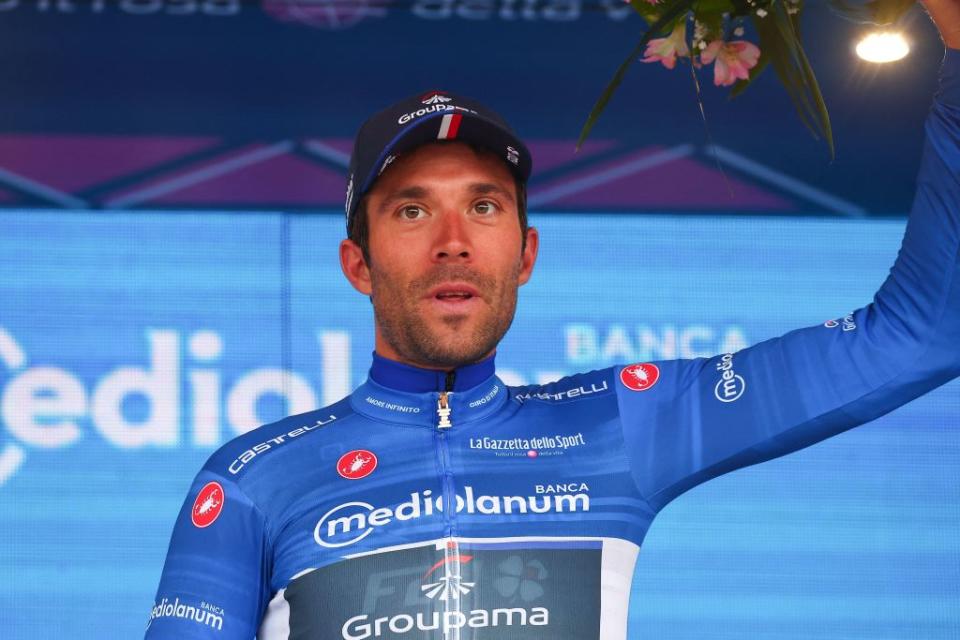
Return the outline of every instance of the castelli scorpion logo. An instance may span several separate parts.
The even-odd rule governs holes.
[[[191,516],[193,524],[199,528],[204,528],[209,526],[217,519],[221,512],[224,504],[224,491],[222,486],[217,482],[213,481],[206,484],[199,492],[193,506]]]
[[[631,365],[622,369],[620,373],[620,380],[626,387],[634,391],[644,391],[655,385],[659,378],[660,374],[659,368],[655,365],[651,363],[640,363]]]
[[[378,463],[377,457],[372,451],[360,449],[361,450],[353,450],[342,455],[337,462],[337,470],[340,475],[347,479],[354,480],[363,478],[371,474],[375,469]]]

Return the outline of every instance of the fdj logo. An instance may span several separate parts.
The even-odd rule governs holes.
[[[55,365],[29,366],[25,351],[12,334],[0,326],[0,420],[14,439],[0,440],[0,486],[22,466],[31,449],[56,449],[74,445],[83,435],[82,425],[97,432],[108,443],[120,449],[165,448],[183,446],[186,433],[192,446],[211,449],[233,435],[243,433],[268,421],[258,414],[258,403],[263,396],[278,396],[285,400],[284,415],[302,413],[319,407],[317,395],[308,381],[293,371],[262,367],[237,375],[228,386],[223,384],[221,371],[213,365],[223,353],[223,341],[218,333],[207,330],[195,331],[182,341],[180,332],[169,330],[147,330],[148,362],[143,365],[123,365],[112,368],[88,384],[75,372]],[[350,393],[350,335],[336,331],[318,332],[323,372],[337,372],[324,376],[321,399],[327,405]],[[97,350],[93,344],[87,351]]]
[[[459,570],[452,574],[445,570],[447,565],[452,563],[458,567],[469,564],[472,560],[473,556],[457,554],[443,559],[434,564],[424,575],[424,584],[419,588],[427,598],[440,600],[445,602],[449,600],[459,600],[461,595],[466,595],[475,587],[475,583],[464,581],[460,575]],[[437,571],[444,568],[442,572]]]

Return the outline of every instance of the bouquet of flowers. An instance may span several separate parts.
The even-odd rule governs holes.
[[[738,95],[768,67],[772,66],[795,106],[800,119],[815,137],[826,139],[832,158],[834,150],[829,116],[816,79],[801,43],[799,24],[805,0],[626,0],[649,26],[638,43],[620,66],[594,106],[580,134],[578,146],[584,141],[612,96],[630,65],[637,59],[647,62],[659,62],[669,69],[674,69],[678,59],[689,61],[699,97],[696,70],[713,63],[713,81],[716,86],[731,86],[731,97]],[[915,0],[827,0],[836,13],[853,21],[883,25],[894,23],[914,4]],[[758,39],[757,44],[743,38],[749,21]]]

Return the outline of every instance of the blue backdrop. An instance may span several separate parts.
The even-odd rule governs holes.
[[[8,640],[51,638],[137,638],[146,623],[176,513],[193,475],[218,444],[259,424],[335,401],[364,379],[372,344],[371,308],[341,277],[336,257],[343,219],[334,214],[56,212],[0,210],[0,635]],[[718,479],[683,496],[663,512],[645,541],[634,586],[631,637],[660,639],[789,638],[957,638],[960,634],[960,436],[960,385],[953,382],[882,419],[801,452]],[[809,219],[533,214],[543,244],[534,280],[522,289],[518,315],[497,356],[501,376],[510,383],[533,382],[623,361],[694,357],[734,350],[800,326],[835,318],[869,301],[895,257],[904,222]]]

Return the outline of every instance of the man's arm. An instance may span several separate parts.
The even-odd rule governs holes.
[[[927,10],[935,24],[946,46],[951,49],[960,49],[960,0],[920,0]]]
[[[189,492],[175,524],[163,572],[146,631],[146,640],[184,640],[188,639],[253,640],[269,599],[270,549],[264,516],[234,482],[204,470],[198,474]]]
[[[634,474],[641,491],[656,510],[695,485],[727,472],[789,453],[876,418],[960,375],[960,50],[948,49],[942,66],[940,87],[925,125],[926,137],[915,197],[901,250],[894,266],[873,303],[834,323],[798,330],[738,352],[731,357],[661,363],[661,380],[647,391],[635,392],[616,382]]]

